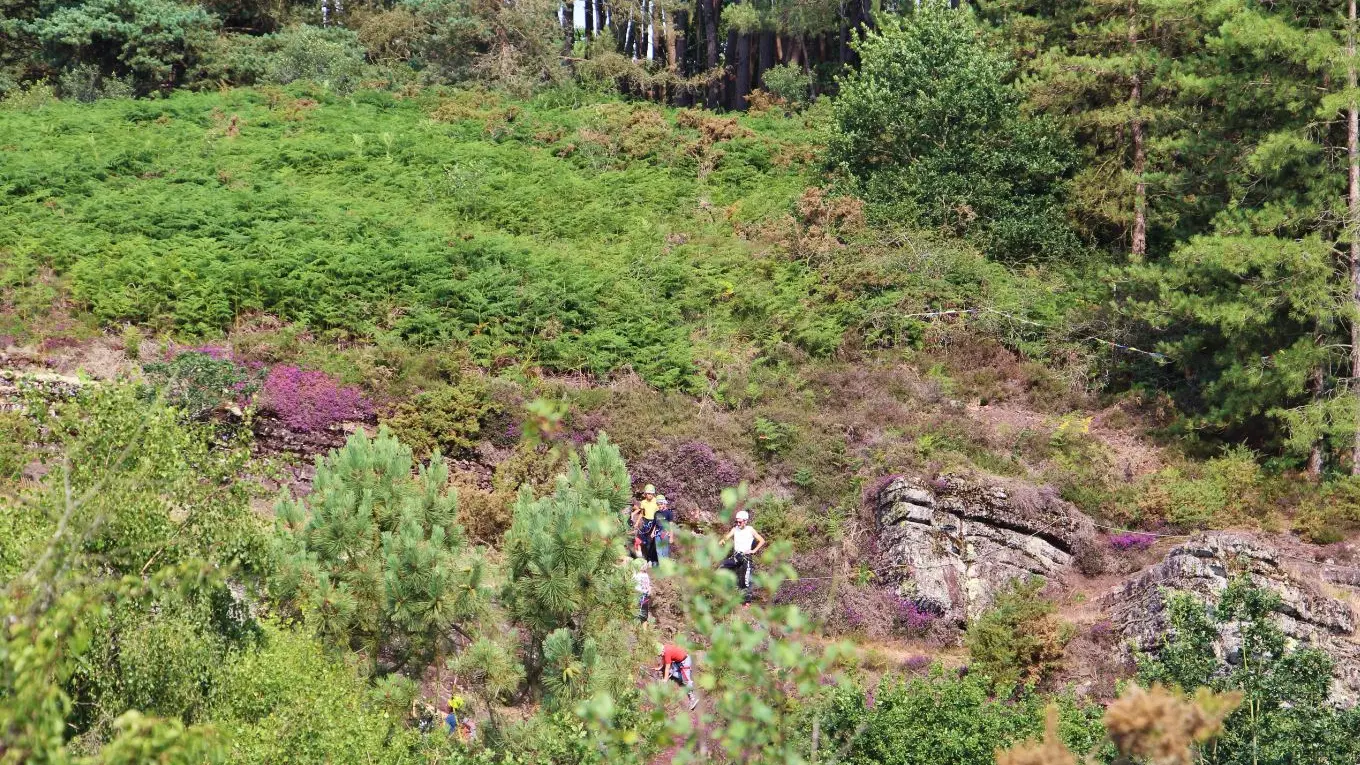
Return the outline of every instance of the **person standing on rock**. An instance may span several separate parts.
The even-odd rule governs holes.
[[[735,515],[735,526],[725,535],[723,542],[732,541],[733,551],[719,566],[732,571],[737,576],[737,587],[744,592],[744,604],[749,604],[752,596],[751,585],[753,573],[753,557],[765,546],[766,541],[749,523],[749,512],[742,510]]]

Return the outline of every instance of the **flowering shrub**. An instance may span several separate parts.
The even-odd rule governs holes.
[[[1151,547],[1157,538],[1151,534],[1132,532],[1126,532],[1111,536],[1108,541],[1111,548],[1118,551],[1145,550]]]
[[[270,371],[262,390],[262,405],[277,415],[290,429],[307,432],[325,429],[339,422],[367,419],[372,413],[372,408],[357,387],[342,386],[324,372],[312,370],[302,370],[290,365],[278,365]]]
[[[894,481],[903,477],[898,474],[887,474],[876,479],[871,483],[867,485],[862,494],[862,503],[866,506],[872,506],[877,503],[879,495]]]
[[[206,344],[188,349],[188,352],[198,353],[218,361],[231,359],[235,358],[233,351],[229,346]]]
[[[821,621],[825,630],[832,634],[857,633],[869,638],[880,639],[905,636],[920,637],[928,633],[941,615],[928,603],[919,603],[899,595],[887,588],[868,585],[855,585],[845,580],[833,589],[829,579],[810,579],[783,583],[773,598],[777,605],[796,605]]]
[[[940,616],[929,604],[922,604],[912,600],[895,595],[896,603],[895,621],[898,628],[910,635],[918,636],[928,631]]]
[[[927,668],[931,665],[932,661],[929,656],[921,655],[914,655],[907,658],[903,663],[903,669],[908,672],[915,672],[923,670]]]
[[[805,580],[785,581],[779,588],[774,597],[774,602],[779,605],[786,605],[804,602],[816,594],[819,588],[818,582]]]
[[[1088,635],[1092,641],[1102,644],[1112,642],[1116,635],[1113,624],[1110,620],[1106,619],[1094,623],[1089,627]]]
[[[724,459],[708,444],[700,441],[687,441],[652,451],[632,466],[634,486],[651,483],[666,495],[681,518],[692,518],[695,511],[716,509],[721,506],[721,489],[738,485],[743,477],[741,472],[731,461]]]

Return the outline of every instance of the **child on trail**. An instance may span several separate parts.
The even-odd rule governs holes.
[[[635,558],[633,562],[634,570],[634,580],[635,590],[639,596],[639,612],[640,622],[645,623],[649,617],[651,588],[651,583],[646,562]]]
[[[737,587],[744,592],[744,604],[749,604],[752,596],[751,585],[753,570],[753,558],[764,546],[766,541],[749,523],[749,512],[742,510],[735,515],[735,525],[724,537],[723,541],[732,540],[733,552],[720,564],[721,568],[732,570],[737,577]]]
[[[673,532],[672,528],[673,514],[669,507],[669,503],[664,495],[657,495],[656,499],[658,510],[656,516],[656,524],[657,528],[655,538],[656,556],[658,560],[670,557],[670,547],[673,541]]]
[[[674,644],[658,645],[660,660],[659,666],[654,669],[666,678],[672,680],[686,690],[690,711],[697,707],[698,701],[693,691],[692,664],[688,653],[682,648]]]

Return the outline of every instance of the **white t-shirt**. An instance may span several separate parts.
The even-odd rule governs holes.
[[[754,545],[755,535],[755,530],[749,525],[742,527],[733,528],[732,535],[735,553],[747,554],[751,553]]]
[[[646,595],[650,594],[651,586],[650,577],[646,571],[635,571],[634,574],[635,589],[639,594]]]

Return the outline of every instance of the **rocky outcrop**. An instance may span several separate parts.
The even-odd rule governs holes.
[[[1082,551],[1092,549],[1096,530],[1090,519],[1050,491],[1001,481],[983,482],[946,475],[929,482],[906,478],[891,479],[876,495],[879,542],[888,576],[904,595],[958,623],[982,612],[1011,580],[1039,576],[1051,581],[1065,577]]]
[[[1170,592],[1187,592],[1207,603],[1215,603],[1232,579],[1244,575],[1255,586],[1273,591],[1281,598],[1275,614],[1280,629],[1297,644],[1320,648],[1335,659],[1333,700],[1350,706],[1360,699],[1360,646],[1351,640],[1356,628],[1356,615],[1348,603],[1320,592],[1320,581],[1341,579],[1307,556],[1292,550],[1292,540],[1238,532],[1208,532],[1172,549],[1164,560],[1116,588],[1102,599],[1115,629],[1124,637],[1130,649],[1154,650],[1165,641],[1169,628],[1165,596]],[[1231,629],[1221,633],[1216,649],[1226,661],[1235,654],[1239,640]]]

